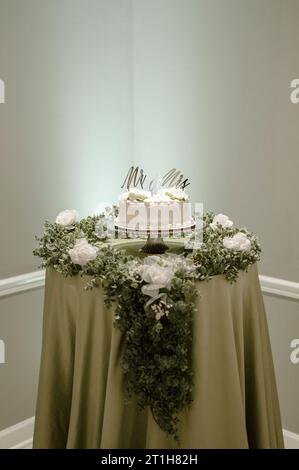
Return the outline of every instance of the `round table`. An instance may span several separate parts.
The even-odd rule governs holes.
[[[123,335],[113,325],[113,308],[105,307],[102,288],[84,291],[87,279],[77,276],[67,278],[49,268],[46,274],[44,310],[43,340],[33,448],[177,448],[176,442],[167,436],[157,425],[148,409],[140,411],[133,400],[128,404],[124,398],[124,386],[120,360],[124,344]],[[193,404],[180,415],[180,448],[283,448],[282,430],[273,363],[264,307],[256,265],[252,265],[247,272],[241,271],[236,282],[231,284],[221,275],[215,276],[210,280],[197,283],[200,294],[197,298],[193,322],[192,365],[194,376]],[[141,242],[132,242],[127,243],[128,251],[135,252]]]

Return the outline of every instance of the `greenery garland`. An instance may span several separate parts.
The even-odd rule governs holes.
[[[203,229],[202,244],[199,250],[193,250],[190,256],[195,263],[200,280],[210,279],[214,275],[224,275],[229,282],[234,282],[238,277],[239,270],[247,270],[248,266],[254,264],[260,260],[261,249],[259,241],[257,236],[245,228],[230,227],[225,228],[218,224],[217,229],[210,227],[215,216],[212,212],[208,212],[203,218]],[[239,233],[244,233],[250,242],[250,249],[243,251],[224,248],[223,241],[226,237],[230,238]]]
[[[125,336],[126,341],[121,364],[125,378],[127,396],[137,396],[140,408],[150,407],[154,418],[162,430],[179,442],[178,427],[180,412],[191,404],[193,387],[191,361],[192,329],[192,318],[195,311],[194,305],[197,294],[196,281],[208,279],[215,275],[223,274],[230,283],[236,280],[239,272],[259,260],[261,250],[256,236],[245,229],[240,230],[231,226],[213,225],[214,214],[208,212],[203,219],[203,238],[200,248],[180,256],[152,256],[142,260],[126,254],[124,250],[115,249],[110,243],[107,230],[103,232],[103,225],[107,214],[86,218],[69,226],[46,222],[43,237],[37,238],[38,246],[33,253],[43,259],[41,267],[51,267],[65,276],[91,276],[85,288],[90,289],[100,286],[104,288],[105,301],[108,306],[116,300],[114,324]],[[78,239],[83,239],[98,250],[94,258],[82,265],[72,262],[71,252]],[[230,241],[235,235],[242,233],[250,245],[247,250],[229,249],[224,246],[224,240],[228,237]],[[162,276],[164,280],[157,290],[150,291],[155,285],[150,278],[154,269],[154,275]],[[100,235],[98,229],[99,224],[101,228]]]

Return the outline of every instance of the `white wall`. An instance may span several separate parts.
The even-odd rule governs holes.
[[[5,363],[0,365],[0,430],[34,415],[37,386],[38,382],[39,362],[41,346],[42,317],[43,297],[43,288],[38,290],[30,291],[8,297],[0,298],[0,336],[5,340]]]
[[[99,200],[115,198],[128,166],[135,162],[153,175],[176,165],[191,181],[190,191],[193,200],[203,201],[206,209],[227,213],[240,225],[246,225],[260,235],[263,251],[260,273],[299,282],[299,251],[297,247],[299,228],[297,213],[299,160],[297,156],[298,143],[299,106],[292,105],[289,99],[291,79],[299,77],[298,45],[299,37],[299,2],[295,0],[137,0],[0,0],[0,78],[6,81],[6,104],[0,104],[0,217],[1,223],[0,278],[35,270],[38,261],[31,256],[35,233],[40,233],[44,218],[53,219],[60,209],[75,207],[84,215],[93,210]],[[26,312],[30,321],[22,323],[24,333],[21,337],[15,327],[22,303],[22,297],[0,300],[0,337],[8,342],[8,351],[20,341],[12,359],[9,353],[5,379],[0,385],[6,398],[0,405],[0,429],[33,414],[39,355],[41,311],[41,297],[32,292]],[[299,390],[299,367],[289,364],[290,341],[299,335],[298,303],[266,296],[266,302],[283,415],[284,427],[299,434],[299,417],[296,397]],[[25,379],[29,397],[22,409],[8,407],[9,391],[22,386]],[[30,337],[32,342],[31,359],[25,367],[27,376],[17,375],[15,367]],[[0,381],[4,371],[0,364]]]
[[[297,49],[299,38],[299,2],[292,0],[149,0],[134,0],[134,46],[135,52],[134,73],[135,159],[153,172],[173,166],[181,167],[191,180],[190,190],[194,199],[203,201],[207,209],[227,213],[239,224],[245,224],[260,235],[264,250],[261,268],[264,274],[299,281],[299,252],[297,245],[299,222],[297,217],[299,160],[297,153],[299,144],[299,109],[289,101],[291,79],[299,76],[299,65]]]
[[[113,199],[118,195],[120,182],[131,162],[132,152],[131,9],[131,0],[0,0],[0,77],[5,83],[6,104],[0,104],[0,279],[36,270],[40,261],[31,254],[35,245],[34,234],[42,234],[42,224],[45,219],[53,220],[57,213],[64,208],[77,208],[82,216],[94,211],[98,202]],[[41,339],[42,305],[42,290],[0,299],[0,338],[6,342],[6,364],[0,364],[0,430],[34,414]]]
[[[0,106],[0,152],[1,158],[0,211],[1,217],[0,278],[36,269],[37,260],[33,258],[34,234],[41,233],[41,222],[46,218],[52,220],[59,211],[65,208],[77,208],[83,216],[93,211],[99,201],[115,198],[118,193],[121,179],[131,161],[132,153],[131,118],[131,2],[127,0],[0,0],[0,78],[6,82],[6,103]]]
[[[299,197],[298,181],[299,167],[298,149],[299,145],[299,107],[290,102],[290,81],[299,77],[298,45],[299,41],[299,1],[293,0],[134,0],[134,102],[135,162],[154,172],[177,166],[191,179],[191,199],[204,202],[205,209],[228,214],[239,225],[245,225],[259,235],[263,249],[260,272],[265,275],[299,282],[299,220],[297,216]],[[290,341],[299,337],[299,301],[289,301],[267,296],[266,303],[279,389],[284,427],[299,434],[299,416],[297,398],[299,390],[299,367],[290,363]]]

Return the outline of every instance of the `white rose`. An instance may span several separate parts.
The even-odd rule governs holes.
[[[118,200],[120,201],[118,202],[124,202],[128,200],[129,196],[129,192],[125,192],[120,195]]]
[[[173,268],[168,266],[162,266],[156,263],[156,259],[154,259],[152,264],[149,256],[148,259],[150,264],[144,264],[140,269],[140,274],[142,279],[149,284],[142,287],[142,292],[150,297],[154,297],[158,295],[160,289],[168,287],[172,278],[174,274]],[[152,258],[157,258],[153,257]]]
[[[82,266],[96,258],[98,250],[98,248],[88,243],[88,241],[84,238],[82,238],[77,240],[73,248],[69,250],[69,254],[73,263]]]
[[[189,201],[189,197],[185,191],[183,189],[179,188],[171,187],[173,188],[162,188],[162,189],[158,191],[158,195],[164,195],[168,196],[171,200],[175,200],[181,202],[187,202]]]
[[[131,201],[138,201],[142,202],[146,199],[150,198],[151,196],[151,192],[136,188],[130,188],[128,193],[127,199],[129,199]]]
[[[60,225],[65,226],[70,226],[75,222],[78,220],[79,216],[78,212],[75,210],[64,210],[57,215],[55,222]]]
[[[239,232],[232,237],[225,237],[223,241],[223,245],[225,248],[234,250],[239,251],[245,251],[249,250],[251,246],[251,242],[246,235],[242,232]]]
[[[172,201],[170,197],[165,194],[161,193],[156,193],[158,194],[154,194],[149,201],[150,202],[154,205],[154,204],[165,203],[171,203]]]
[[[214,216],[212,223],[210,223],[210,225],[213,229],[217,229],[218,226],[220,226],[224,228],[230,228],[233,226],[233,222],[227,216],[223,214],[219,214]]]

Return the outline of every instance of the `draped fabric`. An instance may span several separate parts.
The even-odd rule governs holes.
[[[125,343],[123,335],[113,326],[113,306],[109,310],[104,304],[102,290],[97,288],[91,291],[84,291],[87,279],[78,276],[66,278],[49,268],[46,275],[42,353],[33,448],[177,448],[176,442],[166,436],[152,418],[150,410],[139,410],[134,399],[128,404],[124,397],[124,386],[120,360]],[[241,271],[237,282],[231,284],[222,276],[215,276],[209,281],[198,282],[199,295],[197,300],[193,323],[192,364],[194,375],[194,399],[191,407],[181,414],[179,431],[181,448],[283,448],[283,442],[279,406],[265,311],[256,266],[251,266],[247,272]]]

